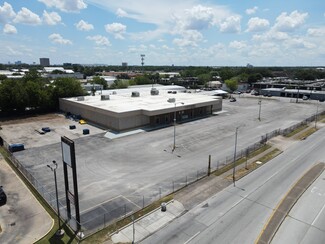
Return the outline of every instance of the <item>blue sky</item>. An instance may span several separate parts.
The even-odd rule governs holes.
[[[141,65],[140,55],[145,53],[145,65],[173,65],[214,66],[244,66],[249,63],[255,66],[325,66],[325,0],[275,0],[269,1],[259,0],[124,0],[9,0],[0,2],[0,63],[14,62],[19,60],[26,63],[39,63],[39,57],[49,57],[52,64],[70,63],[120,65],[123,61],[131,65]]]

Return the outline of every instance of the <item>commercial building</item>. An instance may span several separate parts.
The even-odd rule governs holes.
[[[73,114],[79,115],[83,118],[91,122],[116,131],[120,131],[147,126],[154,127],[173,123],[175,115],[177,122],[183,122],[211,115],[214,113],[222,110],[222,97],[204,95],[197,93],[186,93],[185,88],[177,86],[158,86],[153,88],[150,86],[148,87],[135,87],[128,89],[104,91],[94,96],[90,96],[71,98],[66,98],[60,99],[60,109],[65,112],[69,112]]]
[[[43,66],[50,66],[50,59],[48,58],[40,58],[40,65]]]

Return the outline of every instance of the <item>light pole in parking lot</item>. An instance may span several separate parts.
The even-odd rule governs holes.
[[[236,152],[237,144],[237,140],[238,128],[240,127],[236,127],[235,138],[235,146],[234,155],[233,170],[233,184],[235,187],[235,175],[236,159]]]
[[[64,230],[62,229],[61,228],[60,211],[59,204],[58,193],[57,182],[56,171],[58,167],[57,161],[53,160],[53,166],[49,165],[46,165],[54,172],[55,188],[56,196],[57,212],[59,228],[57,232],[56,231],[56,235],[60,236],[64,234]]]
[[[173,118],[174,124],[174,130],[173,143],[173,147],[172,151],[174,151],[176,148],[176,106],[177,104],[181,104],[184,105],[184,103],[182,102],[176,102],[176,99],[175,98],[173,99],[166,100],[169,101],[167,102],[174,103],[174,120]]]

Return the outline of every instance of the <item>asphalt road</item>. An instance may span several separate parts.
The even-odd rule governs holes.
[[[143,243],[254,243],[264,226],[273,210],[298,179],[313,165],[317,163],[325,160],[325,152],[323,146],[325,142],[325,127],[305,140],[294,144],[283,153],[247,176],[236,182],[236,187],[230,186],[194,208],[181,217],[142,242]],[[309,207],[311,209],[319,203],[313,201]],[[280,243],[298,243],[289,241]],[[306,243],[313,243],[306,239]],[[311,230],[311,236],[314,234]]]
[[[271,243],[306,243],[321,244],[325,243],[325,175],[324,171],[321,176],[310,186],[304,194],[298,201],[292,209],[282,224]]]
[[[315,104],[309,103],[289,103],[290,99],[276,98],[262,100],[261,122],[258,118],[259,107],[257,97],[245,98],[239,97],[234,104],[224,99],[223,112],[218,115],[177,125],[176,132],[176,150],[172,154],[173,136],[173,126],[112,140],[106,138],[101,134],[75,139],[80,205],[83,223],[87,222],[86,227],[102,226],[112,215],[122,215],[138,209],[147,204],[167,194],[206,173],[208,165],[208,156],[212,155],[212,168],[216,168],[218,163],[233,158],[235,128],[239,126],[237,152],[260,140],[261,136],[276,129],[283,129],[293,125],[315,114],[316,110]],[[46,165],[54,160],[62,162],[61,147],[59,141],[56,143],[28,149],[14,154],[18,159],[38,181],[39,185],[50,191],[55,197],[53,175]],[[64,207],[65,203],[62,163],[58,166],[58,182],[60,202]],[[325,104],[320,104],[318,112],[325,110]],[[108,211],[111,214],[105,215]],[[99,219],[95,219],[98,215]]]

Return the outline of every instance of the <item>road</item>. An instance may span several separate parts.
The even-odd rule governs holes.
[[[274,238],[272,243],[306,243],[321,244],[325,243],[325,175],[324,171],[321,176],[310,186],[304,194],[298,201],[292,209],[285,220],[282,224]]]
[[[325,127],[305,140],[295,143],[283,153],[247,176],[236,182],[236,187],[230,186],[197,206],[181,217],[142,242],[143,243],[254,243],[264,226],[273,210],[298,179],[313,165],[317,163],[325,160],[325,152],[323,146],[325,142]]]

